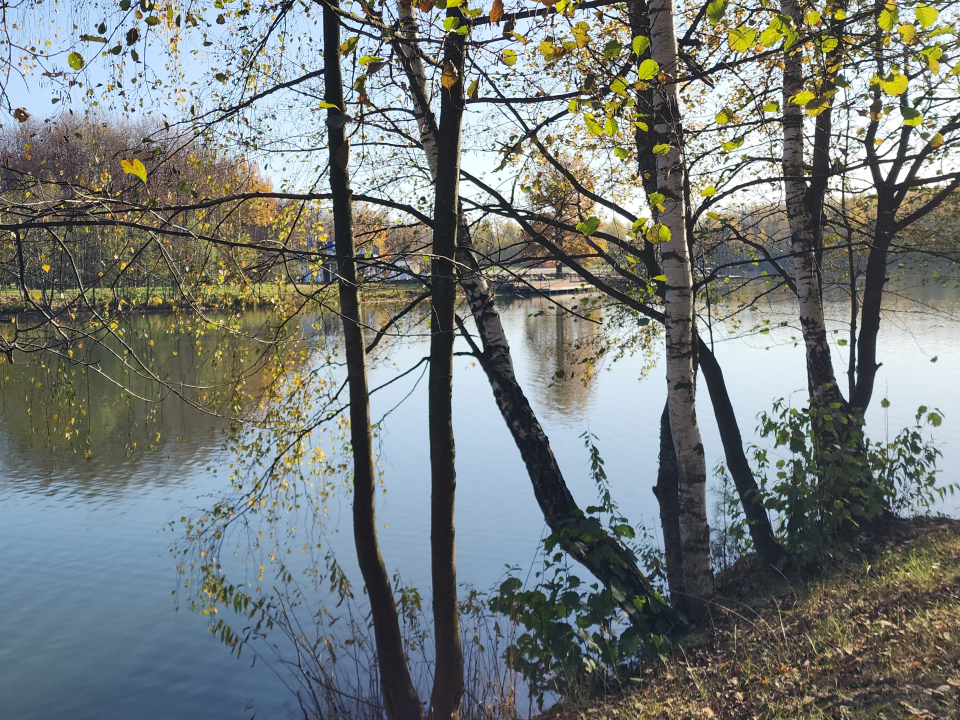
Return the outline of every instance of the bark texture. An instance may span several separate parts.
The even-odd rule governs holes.
[[[804,172],[804,126],[805,108],[790,100],[804,89],[803,66],[803,44],[799,43],[784,54],[782,106],[783,110],[783,136],[782,159],[786,207],[795,263],[795,283],[798,297],[800,322],[805,345],[809,395],[825,403],[843,402],[834,372],[823,311],[820,253],[822,230],[821,220],[826,183],[820,181],[822,173],[814,173],[815,182],[809,186]],[[830,110],[826,109],[818,119],[814,164],[822,164],[829,145]],[[803,28],[803,12],[797,0],[785,0],[782,6],[784,14],[790,17],[797,28]]]
[[[671,429],[679,468],[679,529],[683,556],[684,584],[689,610],[697,621],[708,618],[708,603],[714,591],[706,497],[706,468],[703,448],[695,410],[695,382],[694,295],[691,262],[686,225],[685,193],[685,169],[682,151],[683,139],[677,86],[673,78],[678,71],[678,47],[675,26],[675,8],[672,0],[655,0],[649,4],[652,58],[660,65],[661,81],[654,91],[654,130],[659,141],[670,145],[669,152],[657,156],[657,189],[664,197],[657,219],[661,226],[668,228],[670,237],[661,246],[663,270],[667,280],[664,294],[668,404]]]
[[[665,404],[660,423],[660,448],[658,478],[654,490],[660,509],[661,527],[663,536],[666,571],[671,601],[674,607],[683,609],[685,596],[683,568],[683,558],[680,534],[679,515],[679,467],[670,426],[668,406]]]
[[[443,61],[444,87],[441,91],[441,115],[437,141],[437,176],[435,186],[433,252],[431,271],[432,307],[429,386],[429,424],[432,488],[431,511],[431,556],[436,664],[429,716],[433,720],[457,719],[464,689],[463,664],[457,595],[455,547],[455,494],[456,486],[455,449],[452,419],[453,352],[455,336],[456,273],[454,265],[459,213],[459,182],[462,120],[465,101],[463,88],[464,48],[463,37],[453,31],[445,37]],[[462,12],[452,7],[446,14],[463,22]]]
[[[421,720],[423,713],[419,698],[409,675],[391,583],[380,553],[376,529],[375,498],[375,469],[370,417],[369,393],[353,232],[351,198],[348,169],[349,147],[344,124],[336,119],[344,114],[344,105],[340,59],[337,49],[340,45],[339,17],[336,13],[340,0],[326,0],[323,10],[324,47],[333,51],[324,52],[325,100],[335,107],[328,109],[328,132],[331,194],[333,198],[335,248],[339,267],[338,287],[342,316],[349,396],[354,475],[353,530],[359,565],[367,589],[373,621],[384,709],[389,720]]]

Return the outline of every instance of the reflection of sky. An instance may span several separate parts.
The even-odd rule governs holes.
[[[1,621],[0,706],[15,718],[115,718],[246,717],[243,704],[254,697],[267,718],[285,718],[286,691],[262,661],[251,671],[204,632],[204,621],[187,610],[174,614],[172,534],[161,532],[167,523],[208,500],[197,497],[222,491],[226,479],[211,470],[227,464],[216,428],[204,420],[181,422],[180,442],[170,441],[135,464],[102,451],[86,463],[71,453],[51,454],[40,445],[24,445],[8,411],[0,411],[0,543],[8,552],[0,605],[8,610]],[[581,435],[587,429],[596,435],[616,501],[630,520],[656,526],[657,508],[651,490],[657,471],[659,420],[664,400],[662,363],[638,383],[640,356],[609,364],[585,387],[576,378],[568,389],[556,384],[558,336],[568,344],[585,331],[570,323],[558,325],[553,314],[531,317],[544,303],[530,300],[513,304],[503,315],[523,387],[527,390],[578,502],[585,507],[596,498]],[[497,410],[486,378],[468,357],[456,357],[454,399],[458,482],[457,531],[459,579],[483,590],[494,586],[507,564],[530,565],[545,527],[519,454]],[[940,315],[908,313],[905,305],[884,324],[880,340],[881,371],[869,422],[874,438],[883,437],[884,417],[878,398],[888,396],[891,435],[910,422],[919,403],[940,407],[946,418],[934,434],[944,449],[943,482],[960,482],[960,392],[960,325]],[[427,437],[426,382],[417,371],[372,397],[374,418],[392,409],[381,435],[386,493],[379,498],[380,538],[387,568],[426,593],[429,582],[429,454]],[[805,376],[802,348],[789,340],[794,329],[777,327],[770,334],[716,343],[746,441],[754,440],[755,416],[777,397],[802,398]],[[371,385],[381,384],[423,357],[428,339],[415,335],[395,346],[371,372]],[[349,576],[359,579],[350,540],[347,498],[340,492],[330,509],[341,525],[330,541]],[[701,392],[700,420],[709,468],[723,458],[705,390]],[[941,298],[936,303],[957,315],[957,301]],[[837,367],[845,367],[845,348],[837,347]],[[829,315],[842,319],[843,307],[830,305]]]

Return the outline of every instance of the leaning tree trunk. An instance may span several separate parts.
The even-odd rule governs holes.
[[[421,720],[422,708],[408,671],[391,582],[384,565],[378,544],[375,513],[375,473],[366,364],[352,222],[351,194],[348,171],[349,145],[342,120],[345,112],[339,51],[340,39],[338,8],[340,0],[326,0],[323,9],[325,99],[332,107],[328,111],[330,184],[333,204],[335,246],[339,269],[338,285],[343,326],[349,396],[354,477],[353,526],[359,565],[369,596],[385,712],[389,720]]]
[[[456,479],[452,407],[453,352],[455,336],[456,273],[454,264],[459,214],[459,183],[462,121],[465,102],[463,83],[465,44],[462,35],[450,31],[444,40],[440,123],[437,135],[437,180],[435,184],[433,255],[431,270],[432,307],[429,384],[429,422],[432,489],[431,514],[431,550],[436,661],[429,716],[433,720],[456,719],[464,689],[463,664],[456,581],[454,513]],[[447,16],[463,22],[464,17],[458,8],[449,8]]]
[[[669,230],[669,238],[661,246],[666,287],[664,297],[669,418],[679,467],[679,520],[684,573],[684,587],[690,612],[700,621],[708,618],[708,603],[714,591],[706,497],[706,465],[695,409],[695,367],[694,296],[691,261],[686,228],[684,188],[685,169],[682,151],[683,139],[677,86],[673,77],[678,69],[678,47],[675,26],[675,8],[672,0],[656,0],[650,4],[652,57],[660,65],[662,82],[656,88],[654,100],[654,130],[659,141],[670,145],[670,150],[657,158],[657,187],[664,198],[657,219],[660,226]]]
[[[473,251],[472,237],[461,208],[459,213],[456,260],[460,283],[464,290],[481,342],[480,364],[488,378],[499,410],[524,460],[539,505],[549,527],[565,552],[583,565],[607,587],[624,596],[623,609],[637,622],[642,622],[654,632],[665,632],[677,625],[679,620],[652,587],[639,568],[634,553],[613,538],[605,535],[596,541],[586,541],[575,532],[585,517],[568,488],[545,433],[517,379],[509,346],[493,294],[481,272]],[[435,184],[438,176],[436,120],[430,108],[423,63],[417,51],[417,24],[410,3],[398,2],[401,32],[394,45],[402,55],[420,132],[421,143]],[[644,599],[643,610],[637,609],[636,599]]]
[[[763,504],[763,498],[745,453],[742,438],[721,368],[714,354],[698,335],[697,341],[699,345],[698,366],[706,381],[729,471],[740,499],[747,525],[757,554],[766,565],[778,565],[785,552],[775,536],[769,517]]]

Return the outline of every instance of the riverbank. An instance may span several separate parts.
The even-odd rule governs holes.
[[[189,293],[183,293],[171,288],[130,287],[90,290],[81,305],[82,309],[119,310],[138,312],[169,312],[191,308],[206,310],[253,309],[270,307],[286,302],[315,300],[327,305],[337,306],[336,286],[265,283],[251,286],[209,286],[191,289]],[[15,290],[1,290],[0,295],[0,318],[9,318],[18,314],[38,312],[38,306],[56,312],[76,303],[77,296],[49,298],[34,292],[35,305],[24,302],[22,294]],[[423,292],[422,284],[413,281],[369,285],[364,288],[365,297],[373,303],[411,300]]]
[[[265,283],[249,286],[217,285],[192,288],[186,293],[174,288],[129,287],[89,289],[81,306],[87,311],[91,306],[100,310],[122,310],[138,312],[168,312],[192,308],[204,310],[258,308],[268,307],[289,301],[317,300],[334,308],[338,302],[335,285],[321,285]],[[533,272],[523,278],[503,277],[494,279],[491,286],[499,297],[527,297],[576,294],[588,289],[582,280],[569,274],[559,277],[552,274]],[[51,296],[32,290],[33,303],[25,302],[20,290],[0,290],[0,319],[7,319],[19,314],[37,312],[42,308],[57,312],[76,303],[79,293]],[[408,280],[364,284],[363,289],[364,298],[371,303],[412,301],[425,291],[420,281]]]
[[[713,629],[662,654],[660,663],[637,681],[637,689],[623,698],[586,711],[589,717],[625,720],[735,719],[840,718],[847,720],[906,720],[960,717],[960,522],[943,518],[894,522],[872,539],[870,552],[844,561],[826,577],[804,583],[784,577],[760,580],[762,574],[748,563],[724,577]]]

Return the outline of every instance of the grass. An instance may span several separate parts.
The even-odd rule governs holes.
[[[635,691],[585,711],[557,713],[622,720],[671,720],[712,718],[890,720],[960,718],[960,522],[944,519],[894,521],[870,540],[871,552],[841,561],[825,576],[804,583],[784,577],[762,579],[758,569],[747,564],[735,568],[723,581],[712,629],[668,650],[634,682]]]

